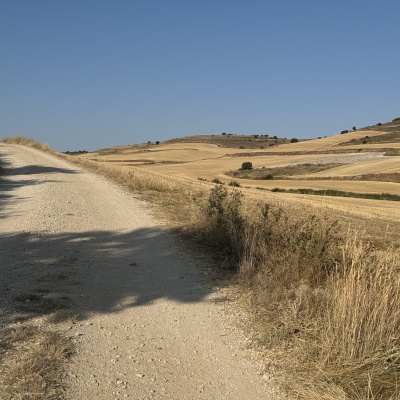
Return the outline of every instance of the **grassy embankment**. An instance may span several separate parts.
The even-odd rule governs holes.
[[[282,387],[295,398],[336,400],[383,399],[398,399],[400,391],[399,382],[400,358],[400,332],[399,251],[393,244],[381,251],[362,240],[362,235],[352,231],[344,232],[340,222],[322,215],[311,215],[307,208],[298,209],[278,207],[273,201],[267,203],[250,199],[237,190],[204,182],[191,182],[144,171],[139,168],[127,168],[102,164],[80,158],[66,157],[70,160],[107,177],[151,199],[170,215],[174,215],[174,224],[209,247],[231,267],[237,290],[251,318],[250,328],[260,344],[267,349],[269,358],[275,359]]]

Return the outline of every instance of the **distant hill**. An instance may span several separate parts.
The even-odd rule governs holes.
[[[218,135],[200,135],[188,136],[165,141],[164,144],[185,143],[201,143],[214,144],[222,147],[231,148],[256,149],[273,147],[281,144],[290,143],[290,140],[285,138],[278,138],[277,136],[259,135],[245,135],[227,134],[223,133]]]

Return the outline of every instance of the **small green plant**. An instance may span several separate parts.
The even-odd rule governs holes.
[[[216,178],[215,177],[212,181],[212,183],[219,184],[221,185],[224,184],[220,179]]]

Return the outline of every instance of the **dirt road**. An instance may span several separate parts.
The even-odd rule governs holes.
[[[83,171],[57,158],[30,148],[0,144],[0,156],[5,163],[5,179],[0,182],[0,277],[1,323],[8,326],[17,322],[10,317],[15,311],[15,297],[25,293],[39,293],[53,301],[66,304],[79,316],[77,321],[66,320],[56,327],[75,340],[77,350],[67,368],[66,377],[67,391],[64,397],[69,400],[136,399],[272,399],[268,385],[260,373],[247,358],[240,332],[229,323],[229,319],[214,299],[218,296],[218,288],[212,284],[212,272],[187,250],[152,217],[143,201],[99,177]],[[45,313],[37,313],[27,322],[43,324]]]

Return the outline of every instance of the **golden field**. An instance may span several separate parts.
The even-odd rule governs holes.
[[[290,189],[338,190],[347,192],[400,195],[400,183],[393,180],[388,174],[400,174],[400,152],[396,153],[400,146],[400,130],[393,122],[351,132],[318,139],[300,141],[296,143],[271,138],[233,135],[188,137],[160,143],[152,143],[111,148],[81,155],[84,159],[126,170],[132,169],[172,178],[178,178],[186,182],[200,183],[199,180],[211,182],[215,178],[227,184],[233,181],[238,182],[244,192],[251,197],[293,206],[301,205],[326,210],[330,213],[348,214],[349,218],[377,219],[390,224],[400,223],[400,207],[398,201],[375,200],[356,198],[304,195],[289,193],[271,193],[273,188]],[[275,168],[302,164],[323,165],[329,163],[331,168],[316,172],[275,178],[270,180],[243,178],[233,176],[241,167],[243,162],[252,162],[253,171],[271,170]],[[386,156],[391,151],[398,155]],[[356,144],[363,140],[368,142],[363,144]]]

